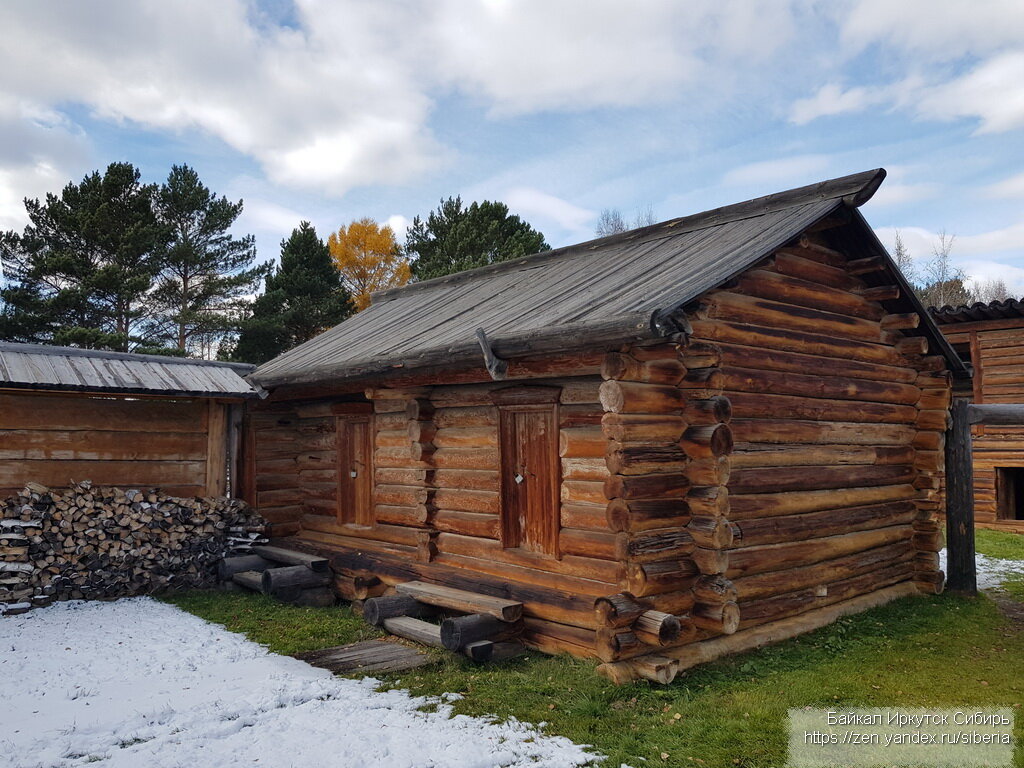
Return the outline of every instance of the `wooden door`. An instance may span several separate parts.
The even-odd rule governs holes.
[[[552,404],[500,406],[502,515],[503,542],[506,547],[519,547],[556,556],[559,525],[559,494],[560,472],[558,453],[558,426],[556,405]]]
[[[372,504],[373,474],[372,456],[373,446],[372,417],[368,415],[345,415],[336,417],[336,440],[338,455],[338,493],[337,506],[339,522],[372,525],[374,521]]]

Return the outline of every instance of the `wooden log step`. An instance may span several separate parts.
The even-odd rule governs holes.
[[[434,617],[437,613],[437,609],[433,606],[420,602],[408,595],[398,594],[378,597],[366,600],[363,606],[363,619],[373,626],[382,626],[387,619],[399,617],[424,618]]]
[[[250,590],[258,592],[262,592],[262,573],[257,571],[244,571],[233,574],[232,578],[232,582]]]
[[[511,638],[523,629],[521,623],[504,622],[488,614],[473,614],[445,619],[440,625],[441,641],[445,648],[454,651],[459,651],[469,644],[487,640],[492,642]]]
[[[302,565],[316,572],[330,572],[328,559],[303,552],[295,551],[272,546],[252,546],[253,553],[272,561],[289,565]]]
[[[467,613],[477,613],[488,614],[502,621],[511,622],[519,620],[522,615],[522,603],[418,581],[414,581],[396,585],[396,591],[400,594],[411,596],[419,602]]]
[[[380,640],[370,640],[348,645],[334,647],[305,653],[295,654],[295,658],[305,661],[315,667],[326,669],[336,674],[397,672],[436,663],[437,659],[420,650],[397,643]]]
[[[258,555],[244,555],[233,557],[226,557],[218,562],[218,580],[223,581],[230,581],[235,574],[247,571],[261,572],[273,567],[274,563]]]
[[[404,616],[385,619],[383,623],[385,630],[394,635],[432,647],[443,648],[440,632],[440,626],[418,619]]]
[[[496,642],[485,640],[468,644],[461,650],[465,655],[476,662],[481,663],[501,661],[516,657],[525,653],[525,646],[519,641],[504,641]]]
[[[307,589],[328,586],[332,580],[332,574],[328,572],[324,573],[313,571],[303,565],[270,568],[262,572],[261,585],[264,593],[286,601],[294,600],[299,597],[299,593]]]

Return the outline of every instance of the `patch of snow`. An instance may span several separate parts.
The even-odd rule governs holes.
[[[133,598],[110,602],[66,602],[0,621],[0,755],[16,768],[64,768],[89,764],[129,768],[138,766],[295,767],[486,768],[513,767],[575,768],[601,759],[565,738],[544,735],[537,728],[515,720],[501,722],[453,714],[449,704],[457,695],[429,699],[398,690],[376,691],[378,681],[341,679],[294,659],[270,653],[241,636],[150,598]]]
[[[1024,575],[1024,560],[1001,559],[987,556],[976,552],[977,584],[978,588],[999,588],[1003,582],[1011,578]],[[946,571],[947,550],[944,548],[939,552],[940,570]]]

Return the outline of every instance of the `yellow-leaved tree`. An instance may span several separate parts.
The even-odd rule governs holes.
[[[351,296],[357,311],[361,311],[370,305],[370,294],[375,291],[404,285],[409,281],[411,274],[409,263],[403,256],[390,226],[382,226],[370,218],[363,218],[348,225],[329,235],[328,244],[333,259]]]

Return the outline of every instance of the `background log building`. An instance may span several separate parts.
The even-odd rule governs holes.
[[[940,488],[952,377],[970,374],[918,302],[858,210],[886,175],[879,170],[801,188],[561,249],[379,293],[368,310],[259,368],[250,378],[271,393],[251,411],[249,497],[293,546],[318,550],[343,577],[378,577],[388,584],[420,580],[523,602],[525,642],[542,650],[602,658],[602,671],[617,681],[652,675],[659,663],[681,667],[819,626],[837,616],[919,590],[940,591],[944,580],[938,568]],[[678,616],[681,631],[668,640],[639,616]]]
[[[1009,300],[932,310],[932,315],[963,360],[969,360],[974,369],[973,379],[963,381],[956,393],[978,404],[1024,403],[1024,304],[1014,298]],[[973,428],[975,518],[979,526],[1024,533],[1024,427],[978,425]]]
[[[240,441],[241,406],[256,393],[243,377],[253,366],[6,342],[0,344],[0,498],[19,492],[29,482],[63,489],[87,479],[98,485],[138,488],[158,487],[171,496],[219,496],[227,494],[231,459]]]

